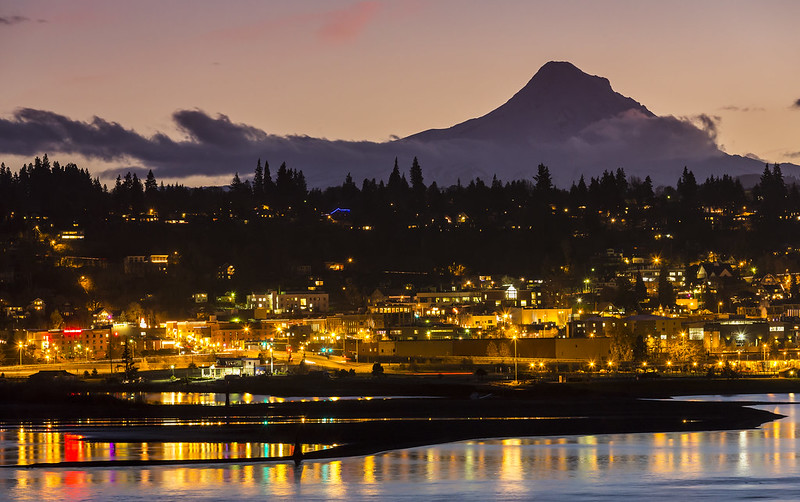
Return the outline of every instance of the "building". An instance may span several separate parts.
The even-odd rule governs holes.
[[[492,305],[500,308],[523,307],[540,307],[542,304],[541,292],[524,289],[518,289],[511,285],[504,285],[500,288],[487,290],[482,292],[482,301],[488,305]]]
[[[220,379],[230,376],[244,377],[245,376],[253,376],[264,373],[264,368],[259,366],[260,360],[257,358],[251,358],[244,357],[240,358],[217,358],[216,363],[208,367],[201,368],[201,375],[203,378]]]
[[[157,255],[148,255],[126,256],[123,261],[123,270],[126,275],[145,275],[153,273],[167,273],[170,262],[170,255]]]
[[[275,296],[276,292],[266,292],[264,293],[252,293],[246,296],[246,308],[250,310],[263,309],[270,313],[274,311],[276,301]]]
[[[651,337],[661,340],[670,340],[685,332],[683,324],[688,319],[675,317],[668,317],[642,314],[638,315],[629,316],[623,319],[623,326],[628,327],[634,336]]]
[[[269,314],[278,314],[289,313],[293,314],[306,313],[326,313],[329,308],[329,294],[318,291],[305,291],[281,293],[276,291],[269,291],[262,293],[252,293],[246,297],[246,307],[253,310],[255,318],[262,319]]]
[[[519,307],[511,307],[508,312],[512,323],[519,325],[542,324],[551,323],[559,327],[564,327],[570,319],[571,313],[571,309],[550,309]]]
[[[377,334],[382,336],[391,340],[431,340],[454,339],[462,339],[469,338],[470,330],[453,325],[425,325],[421,326],[397,326],[378,331]]]
[[[326,319],[327,329],[340,335],[364,337],[364,334],[368,334],[376,330],[384,328],[384,320],[382,315],[377,315],[369,314],[337,314]]]
[[[441,308],[451,306],[477,304],[482,302],[483,300],[481,291],[473,290],[465,290],[461,291],[429,292],[418,292],[414,298],[422,311],[427,311],[434,307]]]
[[[285,293],[277,293],[275,301],[275,313],[313,313],[327,312],[329,308],[329,296],[327,293],[315,292],[289,292]]]
[[[66,359],[81,359],[90,360],[107,358],[110,344],[113,348],[121,343],[118,337],[113,337],[109,328],[94,329],[66,328],[61,330],[39,331],[31,331],[27,333],[27,345],[33,348],[34,357],[48,361],[56,361]]]

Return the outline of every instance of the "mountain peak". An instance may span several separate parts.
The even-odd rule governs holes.
[[[573,64],[567,61],[549,61],[542,66],[537,72],[537,74],[574,74],[587,75]]]
[[[503,105],[481,117],[464,122],[447,129],[426,131],[410,137],[423,140],[434,139],[461,138],[501,141],[547,142],[566,139],[579,133],[588,126],[599,121],[617,116],[632,109],[650,117],[655,116],[641,104],[614,91],[608,79],[587,74],[568,61],[550,61],[541,67],[525,86]]]

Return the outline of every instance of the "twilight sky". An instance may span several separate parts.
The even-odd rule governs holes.
[[[702,114],[717,118],[717,142],[726,152],[757,157],[772,162],[800,162],[800,38],[797,34],[800,1],[695,0],[687,1],[474,1],[470,0],[398,1],[211,1],[205,0],[113,1],[3,0],[0,4],[0,65],[3,75],[0,97],[0,119],[8,129],[35,120],[68,120],[91,124],[96,116],[138,136],[157,137],[161,143],[198,141],[197,127],[190,138],[174,112],[199,110],[211,117],[226,115],[232,125],[255,135],[305,135],[327,139],[385,141],[435,127],[446,127],[492,110],[513,96],[547,60],[568,60],[587,73],[607,77],[615,90],[642,103],[659,116],[693,117]],[[109,170],[102,178],[109,179],[131,167],[145,169],[155,161],[144,154],[134,158],[109,152],[93,153],[78,149],[62,154],[49,149],[51,159],[76,162],[95,171]],[[188,184],[227,182],[233,169],[251,175],[255,159],[244,165],[229,166],[202,178],[185,171],[164,171],[159,180],[181,179]],[[15,170],[39,151],[14,146],[25,140],[22,132],[0,148],[0,159]],[[390,166],[375,176],[387,177]],[[38,110],[19,116],[19,109]]]

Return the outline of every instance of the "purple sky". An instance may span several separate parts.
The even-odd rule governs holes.
[[[446,127],[487,112],[509,99],[547,60],[569,60],[588,73],[607,77],[616,91],[636,99],[658,115],[717,117],[718,142],[725,151],[777,162],[800,161],[800,38],[795,27],[800,16],[800,2],[715,0],[663,1],[363,1],[109,1],[4,0],[0,6],[0,66],[3,70],[0,119],[12,120],[22,107],[49,112],[77,121],[91,122],[95,116],[147,137],[160,133],[177,142],[187,139],[173,115],[178,110],[201,110],[213,118],[222,113],[233,123],[250,126],[254,134],[285,135],[297,134],[332,139],[383,141],[435,127]],[[51,158],[75,162],[95,170],[109,169],[105,180],[132,166],[147,166],[147,159],[118,157],[108,152],[88,158],[49,150]],[[0,152],[0,159],[15,169],[32,157],[8,150]],[[218,181],[179,173],[188,185]],[[250,175],[254,162],[235,169]],[[230,180],[227,171],[217,180]]]

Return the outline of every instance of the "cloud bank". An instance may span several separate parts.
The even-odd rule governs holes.
[[[606,169],[624,168],[630,175],[651,176],[656,183],[673,184],[686,164],[699,176],[759,172],[764,167],[759,161],[726,155],[715,145],[717,118],[705,116],[694,118],[702,127],[674,117],[651,117],[634,110],[594,123],[562,142],[546,143],[531,139],[511,144],[465,139],[430,141],[403,139],[380,143],[371,142],[335,141],[304,136],[282,136],[271,134],[251,125],[235,122],[223,114],[213,116],[201,110],[178,110],[172,116],[176,128],[185,136],[177,141],[162,133],[147,137],[118,123],[95,117],[88,121],[77,120],[49,111],[22,107],[10,117],[0,119],[0,154],[31,156],[44,154],[73,154],[123,165],[136,164],[153,171],[159,178],[218,178],[238,172],[248,176],[259,157],[274,166],[284,161],[293,168],[303,170],[310,185],[320,187],[340,184],[349,171],[356,180],[367,178],[387,179],[396,156],[404,166],[409,166],[414,155],[420,159],[427,181],[449,184],[479,176],[488,180],[495,174],[502,180],[531,179],[539,162],[549,165],[555,181],[564,187],[582,175],[596,176]]]

